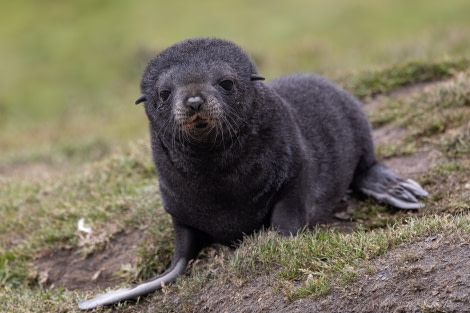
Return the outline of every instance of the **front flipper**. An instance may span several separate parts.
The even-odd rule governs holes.
[[[365,194],[375,198],[380,201],[401,209],[418,209],[424,207],[423,203],[419,202],[418,198],[426,197],[428,194],[418,183],[410,179],[404,179],[400,177],[387,167],[381,163],[377,163],[368,170],[362,177],[358,185],[358,189]]]
[[[174,221],[174,225],[176,240],[176,246],[172,262],[169,269],[162,274],[150,280],[132,288],[124,288],[97,295],[94,299],[88,300],[81,300],[78,305],[80,310],[90,310],[100,306],[115,304],[123,301],[137,299],[138,297],[146,295],[158,289],[161,289],[163,284],[174,282],[184,271],[188,263],[188,261],[196,257],[201,248],[206,244],[202,235],[197,231]]]

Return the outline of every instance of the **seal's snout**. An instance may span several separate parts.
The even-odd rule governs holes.
[[[189,97],[186,101],[186,105],[195,112],[198,112],[200,109],[203,103],[205,102],[203,98],[199,96],[192,96],[194,97]]]

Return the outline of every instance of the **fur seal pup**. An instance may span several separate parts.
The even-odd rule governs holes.
[[[172,282],[183,273],[188,261],[196,257],[201,248],[213,242],[231,244],[263,227],[270,227],[285,235],[293,235],[306,226],[312,226],[330,216],[348,190],[355,190],[402,209],[417,209],[425,206],[416,199],[428,195],[417,182],[400,177],[376,159],[371,134],[371,127],[357,100],[350,94],[321,77],[311,74],[295,74],[264,83],[253,62],[243,50],[229,41],[211,38],[198,38],[183,41],[167,48],[150,61],[143,74],[141,85],[142,96],[136,100],[136,104],[143,102],[150,125],[151,145],[164,207],[172,217],[176,239],[173,261],[167,271],[151,280],[132,288],[108,292],[93,299],[80,301],[79,307],[84,310],[139,297],[160,288],[162,284]]]

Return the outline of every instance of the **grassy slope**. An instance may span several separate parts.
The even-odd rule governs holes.
[[[231,4],[209,1],[183,8],[177,3],[106,1],[83,1],[75,4],[19,1],[1,4],[0,19],[7,27],[0,28],[0,63],[2,79],[0,86],[0,169],[4,169],[0,184],[0,311],[13,312],[71,311],[82,294],[60,290],[43,290],[38,283],[40,279],[32,269],[31,262],[36,255],[61,247],[76,249],[84,254],[103,248],[103,242],[119,230],[133,228],[144,230],[151,235],[140,249],[142,260],[134,269],[143,279],[164,268],[171,254],[172,236],[168,220],[155,194],[155,179],[146,143],[126,144],[145,137],[145,116],[131,104],[138,91],[139,75],[149,57],[157,50],[177,40],[192,36],[219,36],[232,39],[249,48],[266,76],[273,77],[285,72],[316,70],[334,78],[361,98],[395,89],[402,85],[419,81],[454,77],[449,84],[422,95],[419,100],[386,103],[371,119],[376,126],[388,125],[409,126],[402,145],[413,144],[412,152],[425,146],[432,146],[445,156],[445,160],[421,177],[433,194],[428,203],[429,210],[440,218],[424,217],[413,220],[418,230],[403,226],[368,232],[355,232],[350,235],[320,231],[309,233],[292,242],[267,235],[246,242],[236,255],[228,251],[221,275],[236,277],[260,267],[267,272],[274,271],[280,285],[288,286],[312,272],[320,274],[304,288],[288,288],[283,291],[292,298],[321,293],[330,288],[328,277],[342,273],[346,282],[353,276],[358,259],[372,257],[415,234],[437,231],[456,223],[463,225],[468,216],[453,218],[443,214],[466,212],[469,206],[468,192],[465,187],[468,182],[470,137],[466,123],[469,119],[467,58],[470,50],[470,26],[467,22],[470,6],[466,1],[397,1],[379,4],[371,0],[350,2],[334,1],[325,3],[296,0],[287,4],[262,1]],[[391,212],[369,200],[359,208],[359,217],[367,227]],[[98,242],[81,242],[76,232],[76,221],[83,216],[102,234]],[[322,248],[320,265],[295,263],[305,259],[301,254],[317,255]],[[410,152],[395,148],[386,150],[384,156],[402,155]],[[54,172],[50,175],[35,177],[30,168],[39,164],[39,172]],[[379,225],[402,220],[403,214],[394,214]],[[187,281],[175,287],[184,297]],[[351,241],[361,247],[353,250],[344,249]],[[205,271],[196,267],[193,281],[203,280],[196,271]],[[289,256],[285,262],[274,260],[279,255]],[[338,264],[337,268],[325,266],[325,260]],[[337,263],[338,254],[344,262]],[[128,279],[136,279],[130,272]]]

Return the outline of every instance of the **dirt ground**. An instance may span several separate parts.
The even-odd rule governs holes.
[[[470,312],[470,272],[467,267],[470,256],[470,240],[468,236],[460,238],[454,234],[446,234],[422,239],[412,244],[404,245],[381,257],[366,264],[359,274],[356,282],[341,289],[332,290],[324,298],[318,299],[307,298],[292,302],[286,300],[282,294],[274,291],[272,283],[265,277],[260,277],[256,280],[240,287],[215,280],[207,284],[202,292],[194,296],[196,312],[238,312],[243,313],[274,312],[279,313],[332,312]]]
[[[131,232],[122,232],[114,234],[110,240],[103,243],[104,248],[101,252],[86,256],[78,251],[67,249],[63,249],[44,254],[38,257],[35,262],[40,284],[50,287],[56,287],[60,286],[72,290],[95,290],[102,288],[113,287],[120,283],[120,279],[116,274],[123,266],[134,263],[136,259],[135,245],[143,236],[142,232],[136,231]]]
[[[450,233],[419,239],[413,243],[403,245],[384,255],[365,264],[356,281],[342,289],[334,289],[321,299],[308,298],[289,302],[282,293],[275,290],[273,281],[268,277],[258,277],[251,282],[238,286],[230,282],[213,280],[205,284],[200,292],[191,296],[191,308],[185,308],[185,312],[274,312],[278,313],[307,312],[470,312],[470,271],[468,266],[470,258],[470,237]],[[113,275],[121,266],[135,261],[135,252],[134,245],[143,235],[138,232],[114,234],[103,251],[86,258],[70,250],[60,250],[37,258],[35,262],[41,281],[48,286],[63,286],[69,289],[86,290],[104,288],[118,284],[119,280]],[[423,149],[410,156],[391,158],[384,162],[401,175],[413,178],[427,170],[435,160],[435,151]],[[374,137],[377,143],[388,143],[398,140],[404,134],[400,128],[386,126],[374,131]],[[428,86],[422,83],[418,86],[399,91],[390,97],[405,97],[422,90]],[[138,305],[145,311],[153,312],[156,308],[146,301]],[[373,110],[381,99],[376,99],[365,105],[366,110]],[[168,301],[178,302],[178,295],[170,295]]]

